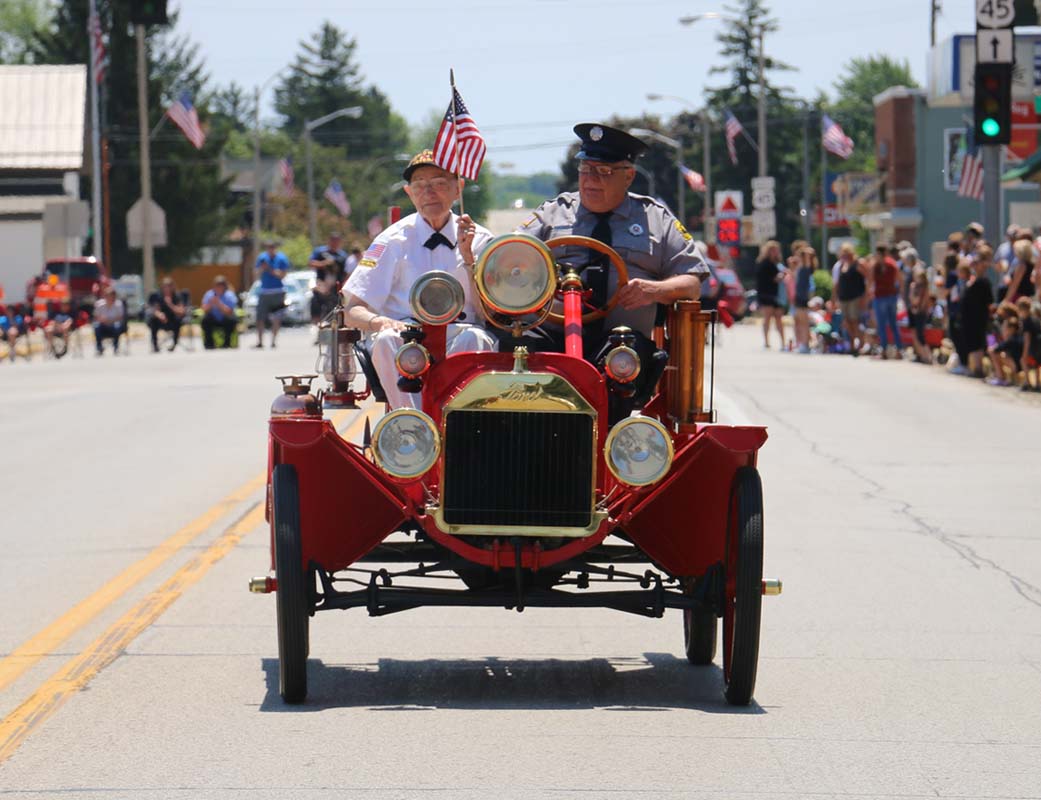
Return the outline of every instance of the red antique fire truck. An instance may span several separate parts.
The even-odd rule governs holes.
[[[445,353],[446,327],[463,308],[463,288],[446,272],[428,272],[412,287],[411,304],[417,324],[406,332],[397,360],[403,389],[422,393],[422,410],[398,409],[385,414],[359,444],[342,439],[322,409],[350,407],[381,390],[358,331],[346,327],[343,308],[336,309],[321,329],[320,357],[329,386],[313,395],[309,387],[314,375],[285,376],[270,419],[268,504],[273,574],[251,579],[251,591],[276,593],[281,695],[290,704],[306,699],[310,616],[323,610],[362,608],[374,617],[424,606],[553,607],[601,607],[657,618],[668,609],[682,610],[685,655],[695,666],[714,662],[718,619],[722,619],[722,664],[727,702],[749,704],[756,679],[762,596],[781,593],[781,581],[763,578],[763,499],[756,458],[768,435],[763,427],[719,425],[705,396],[706,361],[712,366],[714,315],[693,301],[676,302],[655,337],[661,355],[653,392],[631,415],[609,419],[610,397],[627,393],[642,365],[624,329],[614,329],[611,348],[595,363],[582,355],[582,329],[614,306],[589,310],[578,275],[554,259],[553,248],[583,246],[606,253],[625,286],[626,265],[613,249],[586,237],[564,237],[546,242],[517,234],[498,237],[483,252],[475,268],[475,285],[488,321],[519,336],[553,316],[564,326],[564,352]],[[356,362],[365,374],[365,389],[357,390]]]

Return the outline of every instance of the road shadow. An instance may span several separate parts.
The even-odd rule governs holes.
[[[722,671],[717,665],[697,667],[668,653],[645,653],[642,657],[598,658],[579,660],[494,658],[405,660],[382,659],[376,664],[329,664],[312,658],[308,663],[308,700],[302,705],[285,705],[278,692],[278,659],[262,659],[268,691],[260,708],[261,712],[316,711],[332,708],[366,707],[384,711],[446,708],[451,709],[523,710],[600,708],[612,711],[694,709],[710,713],[759,714],[767,712],[755,702],[745,708],[727,705],[723,697]]]

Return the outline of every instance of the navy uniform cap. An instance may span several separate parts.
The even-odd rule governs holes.
[[[626,132],[600,123],[583,123],[575,126],[574,131],[581,140],[582,146],[576,157],[581,160],[585,159],[605,162],[634,161],[647,149],[647,144]]]

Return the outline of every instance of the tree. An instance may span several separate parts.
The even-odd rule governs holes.
[[[168,246],[155,249],[157,265],[168,268],[186,263],[206,245],[220,242],[233,224],[240,209],[226,207],[229,198],[228,181],[220,178],[217,159],[228,134],[210,129],[203,150],[196,150],[172,123],[166,120],[152,141],[153,197],[167,215]],[[103,88],[103,133],[111,141],[110,210],[113,263],[109,267],[114,274],[141,271],[141,254],[128,248],[124,215],[140,193],[136,65],[136,46],[130,22],[131,0],[98,0],[102,28],[106,33],[109,61]],[[148,28],[147,37],[149,52],[147,68],[148,126],[151,131],[160,122],[173,99],[183,90],[189,90],[205,130],[208,120],[206,75],[196,47],[185,38],[176,36],[172,28]],[[86,32],[88,0],[68,0],[57,7],[51,26],[34,37],[33,56],[38,63],[87,63],[88,47]],[[89,185],[83,185],[84,196],[88,196]]]
[[[900,62],[885,55],[854,58],[844,66],[844,71],[834,83],[837,96],[828,113],[839,122],[846,134],[853,139],[855,147],[853,155],[842,166],[852,171],[874,171],[876,167],[874,155],[874,111],[873,98],[890,87],[900,85],[915,89],[917,84],[912,75],[907,61]]]
[[[392,111],[384,95],[374,87],[365,87],[355,60],[356,41],[327,20],[310,40],[301,43],[301,50],[287,75],[275,89],[275,109],[282,117],[282,129],[295,136],[302,134],[305,123],[344,108],[359,106],[364,110],[359,118],[339,118],[328,123],[313,131],[313,141],[330,146],[339,146],[351,158],[379,157],[400,151],[407,142],[407,124]]]
[[[52,13],[50,3],[45,0],[5,0],[0,6],[0,64],[17,64],[28,63],[33,60],[32,43],[35,36],[46,28]]]

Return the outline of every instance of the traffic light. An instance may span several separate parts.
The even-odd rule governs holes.
[[[166,0],[131,0],[130,19],[133,24],[150,25],[168,25],[167,4]]]
[[[740,218],[728,217],[722,217],[717,219],[717,243],[725,246],[740,245],[741,241],[741,222]]]
[[[976,65],[975,74],[974,103],[974,136],[977,144],[1008,145],[1011,139],[1011,97],[1012,69],[1009,63],[984,63]]]

